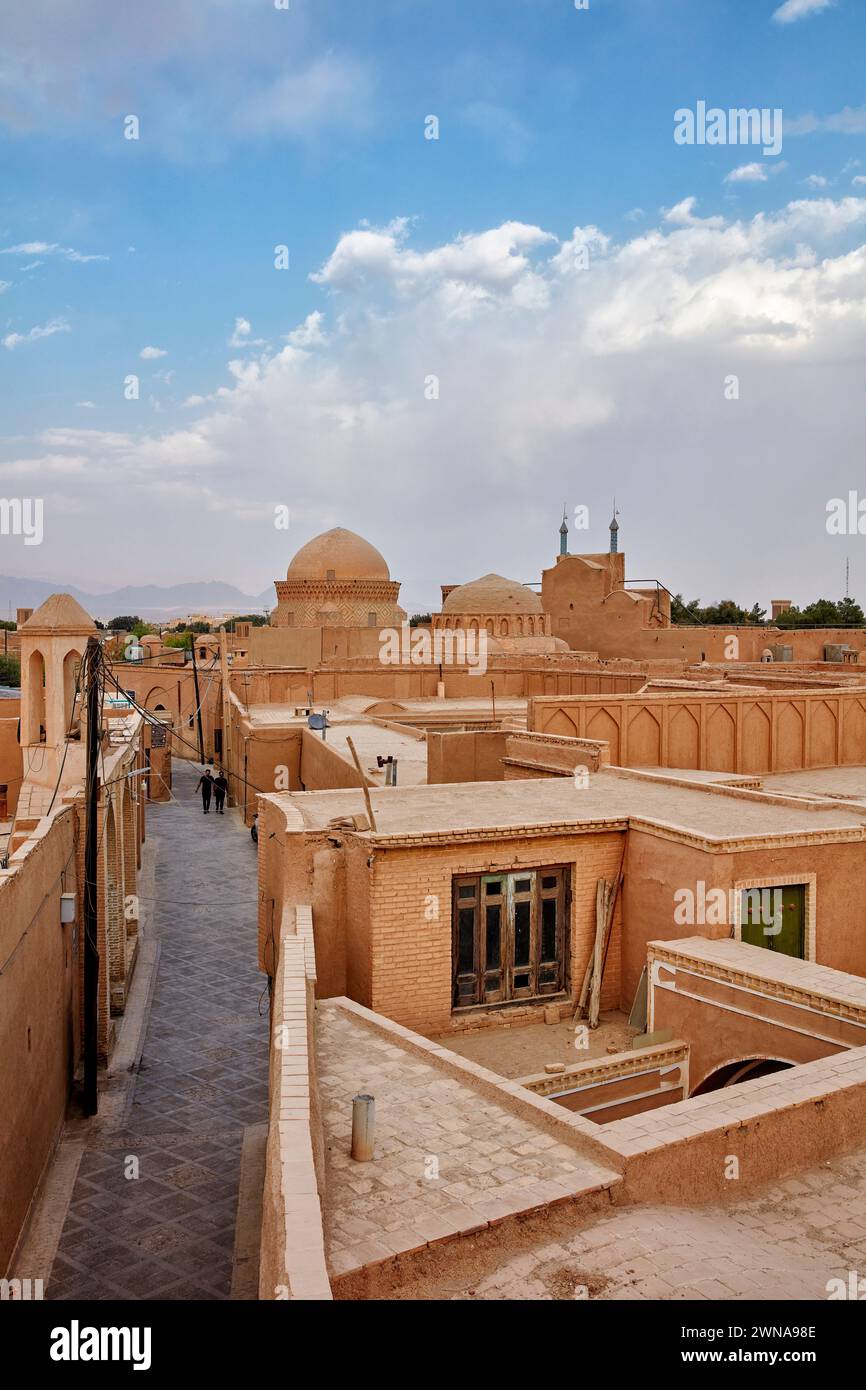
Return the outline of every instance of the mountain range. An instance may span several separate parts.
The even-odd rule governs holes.
[[[247,595],[234,585],[216,580],[162,586],[156,585],[127,586],[94,595],[75,585],[0,575],[0,618],[14,618],[18,607],[37,607],[53,593],[62,592],[71,594],[91,616],[106,620],[119,615],[137,615],[145,619],[184,617],[192,613],[220,615],[224,612],[253,613],[274,608],[276,600],[273,585],[258,594]]]

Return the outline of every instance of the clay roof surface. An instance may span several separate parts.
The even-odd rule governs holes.
[[[442,612],[446,614],[465,615],[493,613],[512,614],[544,614],[541,597],[520,583],[492,573],[452,589],[442,604]]]
[[[96,631],[95,624],[78,602],[71,595],[59,593],[50,595],[22,626],[21,631],[52,628],[65,629],[72,628],[92,632]]]
[[[362,537],[342,527],[337,527],[313,538],[300,548],[288,566],[287,578],[326,580],[329,571],[333,571],[335,580],[371,579],[390,580],[390,575],[385,559],[377,549]]]
[[[577,828],[607,821],[643,820],[710,839],[733,840],[836,831],[862,832],[866,815],[856,810],[819,807],[812,803],[779,805],[756,794],[731,795],[714,789],[673,785],[607,770],[590,776],[588,786],[578,788],[570,776],[495,782],[430,785],[391,788],[371,793],[379,833],[398,836],[452,831],[532,827],[571,822]],[[360,789],[278,794],[277,798],[298,810],[310,828],[323,828],[332,817],[363,811]]]

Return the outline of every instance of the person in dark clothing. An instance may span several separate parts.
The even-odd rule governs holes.
[[[215,811],[219,814],[223,814],[225,797],[228,790],[228,782],[222,769],[214,780]]]
[[[197,792],[200,788],[202,795],[203,811],[204,815],[209,813],[211,798],[214,785],[214,780],[209,770],[206,769],[199,781],[196,788]]]

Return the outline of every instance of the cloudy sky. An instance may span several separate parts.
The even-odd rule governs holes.
[[[854,0],[588,0],[364,0],[153,0],[137,7],[110,0],[31,0],[5,13],[0,92],[4,176],[0,185],[0,496],[44,498],[43,544],[0,535],[0,572],[105,590],[123,584],[221,578],[252,592],[265,588],[309,536],[338,523],[363,533],[386,554],[410,611],[437,603],[438,585],[496,571],[526,582],[553,560],[563,506],[590,508],[590,531],[572,533],[572,550],[604,550],[614,493],[630,575],[706,600],[841,597],[847,556],[855,595],[866,604],[866,536],[828,536],[826,502],[857,489],[864,498],[864,347],[866,326],[866,4]],[[677,110],[779,109],[784,139],[777,155],[761,144],[676,142]],[[274,526],[275,507],[289,508],[289,532]]]

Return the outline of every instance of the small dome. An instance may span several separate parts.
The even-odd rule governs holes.
[[[77,601],[70,595],[61,593],[50,595],[22,626],[21,631],[72,630],[78,632],[96,632],[95,624]]]
[[[475,615],[491,613],[543,615],[544,611],[540,596],[520,583],[495,574],[489,574],[476,580],[455,588],[449,593],[442,606],[442,613],[456,615]]]
[[[391,577],[385,559],[377,549],[362,537],[344,528],[337,527],[312,539],[299,549],[289,565],[287,579],[329,580],[340,581],[360,579],[376,579],[388,581]]]

